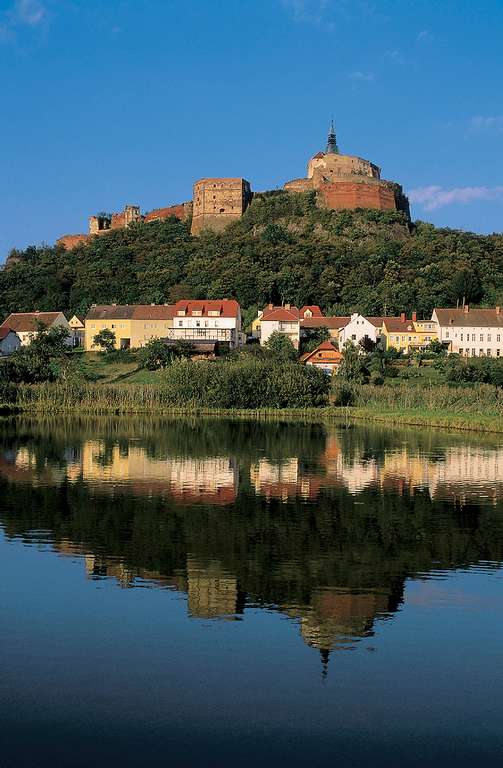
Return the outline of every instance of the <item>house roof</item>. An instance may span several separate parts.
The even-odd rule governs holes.
[[[209,312],[214,312],[218,311],[220,317],[225,317],[236,318],[240,313],[240,305],[235,299],[220,299],[216,300],[179,300],[173,307],[173,315],[176,316],[180,312],[184,312],[187,317],[197,312],[199,316],[207,317]]]
[[[73,314],[69,321],[70,323],[75,319],[82,324],[83,327],[84,325],[84,323],[85,317],[81,315],[75,314]]]
[[[415,328],[414,323],[411,319],[393,318],[383,318],[383,326],[390,332],[404,332],[415,332]]]
[[[335,317],[328,317],[322,316],[320,317],[313,317],[301,319],[301,327],[306,328],[316,328],[325,327],[329,328],[340,329],[346,326],[350,322],[351,318],[346,316]]]
[[[93,320],[97,319],[108,320],[134,319],[139,320],[165,320],[173,318],[174,310],[174,305],[149,305],[100,305],[92,306],[86,316],[85,320]]]
[[[301,308],[299,313],[301,318],[304,318],[306,311],[310,311],[314,317],[322,317],[323,313],[318,305],[306,305]]]
[[[503,328],[503,313],[497,308],[489,309],[469,308],[466,312],[464,308],[454,309],[443,309],[435,308],[434,312],[436,315],[439,325],[444,326],[475,327],[492,327]]]
[[[277,306],[269,305],[264,309],[260,321],[278,321],[278,320],[290,322],[295,322],[299,321],[299,311],[297,307],[293,306],[285,307],[287,306]]]
[[[382,327],[383,324],[385,320],[393,319],[397,320],[401,320],[401,318],[394,318],[378,317],[374,317],[364,316],[366,320],[376,327]]]
[[[2,324],[2,328],[6,326],[17,332],[33,332],[37,330],[37,322],[41,322],[48,327],[52,326],[58,317],[62,316],[62,312],[32,312],[28,313],[11,313]]]
[[[329,341],[324,341],[313,350],[310,352],[305,353],[300,357],[301,362],[306,362],[314,358],[315,358],[321,362],[329,362],[333,363],[341,361],[342,356],[341,352]]]
[[[14,332],[9,326],[3,325],[1,326],[0,327],[0,341],[4,340],[10,333],[15,334],[15,330]]]

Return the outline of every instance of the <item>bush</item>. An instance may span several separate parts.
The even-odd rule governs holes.
[[[332,404],[338,407],[351,406],[356,402],[357,396],[355,389],[348,382],[334,380]]]

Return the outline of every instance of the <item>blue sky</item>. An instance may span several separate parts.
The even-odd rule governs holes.
[[[503,1],[497,0],[190,0],[0,0],[0,70],[2,77],[0,164],[0,261],[12,246],[54,241],[60,234],[86,231],[88,216],[100,210],[121,210],[125,203],[137,203],[145,210],[190,199],[193,180],[205,176],[245,176],[256,190],[276,188],[291,178],[303,176],[308,157],[324,146],[330,117],[334,114],[340,151],[365,157],[381,165],[383,176],[401,182],[411,198],[413,217],[443,225],[484,232],[503,231],[503,54]]]

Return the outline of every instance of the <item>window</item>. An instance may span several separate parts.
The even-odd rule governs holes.
[[[475,341],[475,333],[472,333],[472,341]]]
[[[491,334],[488,334],[487,337],[487,341],[490,342],[491,342]]]
[[[496,356],[499,357],[500,357],[500,349],[497,349],[496,352]]]
[[[201,324],[199,320],[196,320],[196,327],[200,327]]]
[[[472,352],[472,356],[476,356],[476,351],[473,347]]]
[[[460,336],[460,340],[463,341],[463,333],[461,333]]]
[[[178,325],[179,327],[183,327],[183,321],[179,320],[181,321],[178,321]]]
[[[449,339],[450,337],[450,332],[448,331],[446,331],[446,339]]]
[[[500,342],[500,334],[497,334],[496,339],[497,342]]]
[[[463,348],[459,348],[459,353],[462,357],[463,353]]]
[[[480,334],[480,341],[483,341],[484,339],[484,338],[483,334]]]

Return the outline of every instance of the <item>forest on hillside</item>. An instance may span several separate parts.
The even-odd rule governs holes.
[[[462,231],[438,228],[420,221],[410,226],[401,213],[369,210],[331,211],[317,207],[314,193],[295,194],[279,191],[257,194],[243,217],[221,233],[206,231],[196,238],[190,236],[190,221],[183,222],[173,218],[157,222],[132,224],[128,229],[112,231],[68,252],[61,246],[33,246],[10,254],[7,267],[0,272],[0,319],[12,311],[51,310],[85,313],[92,303],[170,303],[182,298],[212,298],[235,297],[244,309],[247,321],[266,303],[319,304],[327,314],[348,314],[355,310],[371,316],[417,310],[419,316],[429,316],[434,306],[453,306],[463,301],[483,306],[503,304],[503,234],[479,235]]]

